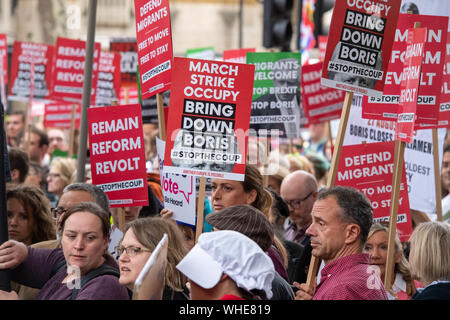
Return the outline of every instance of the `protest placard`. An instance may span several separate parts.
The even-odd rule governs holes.
[[[120,70],[121,64],[121,59],[120,54],[111,52],[102,51],[100,54],[97,86],[96,91],[96,99],[95,105],[100,106],[105,106],[112,105],[114,101],[118,100],[120,98],[121,78]]]
[[[41,101],[47,101],[50,97],[52,71],[52,67],[55,47],[43,44],[39,44],[27,42],[19,42],[15,41],[13,48],[13,54],[11,64],[11,74],[8,100],[30,101],[30,98]]]
[[[110,42],[110,50],[113,52],[118,52],[121,56],[121,84],[129,84],[131,83],[136,84],[137,80],[136,74],[138,65],[137,43],[136,39],[130,38],[113,38]]]
[[[245,171],[246,147],[254,72],[254,65],[240,64],[196,59],[174,58],[174,72],[169,111],[164,168],[165,172],[237,180],[243,180]]]
[[[318,37],[319,61],[324,61],[326,53],[327,44],[328,38],[328,36],[320,35]]]
[[[259,135],[268,135],[264,133],[271,130],[278,130],[279,137],[284,138],[296,138],[300,136],[300,128],[307,118],[302,108],[301,101],[300,85],[301,79],[301,54],[290,52],[269,52],[265,53],[255,52],[256,53],[249,52],[247,55],[247,63],[255,65],[255,76],[251,111],[250,128],[255,131]]]
[[[210,60],[214,60],[215,56],[214,47],[210,46],[209,47],[195,48],[187,49],[186,52],[185,56],[186,58],[197,59]]]
[[[445,61],[442,74],[442,82],[440,99],[439,118],[439,124],[438,122],[439,127],[443,127],[450,128],[450,32],[448,32],[447,35],[446,53],[445,57]]]
[[[163,237],[159,242],[145,264],[135,282],[133,289],[133,300],[162,300],[165,284],[165,270],[167,266],[168,242],[168,237],[165,233]]]
[[[435,188],[429,186],[434,186],[436,182],[433,173],[434,165],[432,129],[416,130],[412,143],[407,143],[405,151],[405,166],[410,204],[411,209],[428,213],[433,220],[436,218],[436,201]],[[352,105],[350,113],[344,141],[344,145],[351,145],[360,144],[364,141],[371,143],[395,140],[395,122],[382,120],[364,119],[361,117],[363,96],[355,95]],[[439,163],[441,163],[443,150],[443,146],[446,130],[444,129],[438,129],[438,145],[440,158]]]
[[[309,120],[309,123],[318,123],[325,122],[336,119],[340,119],[343,104],[345,96],[345,91],[323,86],[321,84],[321,78],[323,62],[313,64],[305,65],[302,66],[302,80],[301,84],[302,100],[302,106]]]
[[[228,62],[242,63],[246,63],[246,53],[249,52],[254,52],[257,50],[254,48],[244,48],[242,49],[238,49],[224,50],[223,55],[223,61]]]
[[[369,143],[347,146],[342,147],[340,155],[339,166],[335,185],[339,185],[351,187],[358,189],[368,197],[372,205],[374,216],[374,221],[388,221],[390,216],[392,181],[394,153],[395,142],[391,141],[389,142]],[[397,220],[397,227],[399,236],[401,241],[407,241],[412,231],[407,183],[404,169],[401,179],[399,205],[399,212]]]
[[[44,128],[52,128],[69,129],[71,128],[72,112],[72,108],[74,103],[60,102],[60,103],[56,102],[54,103],[50,103],[45,105],[44,118]],[[81,106],[79,103],[75,103],[75,118],[74,126],[78,129],[80,126],[81,110]]]
[[[156,138],[156,142],[159,165],[160,178],[164,201],[164,207],[173,212],[173,219],[180,222],[194,226],[196,222],[195,217],[196,201],[196,195],[195,178],[190,175],[183,175],[166,173],[164,170],[165,142],[158,138]]]
[[[124,106],[113,106],[89,108],[88,113],[89,140],[92,181],[107,194],[110,201],[111,207],[136,206],[144,206],[148,204],[148,194],[146,180],[145,155],[140,105],[126,105]]]
[[[151,96],[169,89],[171,84],[171,74],[173,57],[170,18],[169,0],[163,0],[150,1],[146,0],[135,0],[136,33],[137,35],[137,50],[139,62],[140,78],[142,98],[146,99]]]
[[[83,93],[84,73],[86,54],[86,42],[84,41],[58,37],[57,41],[52,86],[53,86],[52,95],[52,99],[57,100],[61,100],[75,102],[81,102]],[[100,43],[95,43],[93,59],[92,76],[91,104],[95,104],[95,90],[97,86],[98,74],[98,67],[101,49]]]
[[[400,86],[399,108],[396,127],[395,128],[395,139],[403,142],[410,143],[412,142],[415,119],[416,118],[417,102],[421,72],[422,61],[424,54],[424,45],[427,28],[412,28],[408,30],[407,46],[405,51],[404,66],[402,72],[402,78]]]
[[[378,96],[382,95],[388,65],[392,46],[394,33],[397,22],[400,6],[400,0],[375,0],[371,1],[355,0],[336,0],[331,21],[322,77],[322,84],[328,86],[365,95]]]
[[[420,22],[422,27],[427,27],[427,34],[424,49],[424,60],[422,66],[417,107],[417,118],[415,122],[416,130],[422,124],[427,124],[436,126],[438,122],[438,113],[440,101],[439,97],[441,89],[443,64],[444,64],[448,17],[407,14],[400,14],[395,35],[390,62],[386,75],[385,84],[382,97],[364,97],[362,118],[394,121],[397,119],[398,107],[400,96],[400,87],[403,76],[402,74],[404,61],[406,52],[406,42],[408,35],[408,28],[412,28],[415,21]]]

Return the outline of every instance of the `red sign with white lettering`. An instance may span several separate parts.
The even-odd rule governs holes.
[[[372,97],[363,97],[362,112],[362,118],[369,119],[396,121],[397,117],[400,94],[400,89],[402,78],[403,64],[405,59],[406,43],[408,35],[408,28],[413,28],[415,22],[420,22],[422,27],[427,27],[427,32],[425,47],[424,60],[422,66],[419,94],[417,106],[417,118],[415,124],[415,129],[419,129],[421,124],[427,124],[436,126],[438,122],[438,113],[440,101],[440,95],[442,79],[442,72],[444,63],[447,29],[449,17],[441,16],[434,16],[410,14],[400,14],[395,35],[390,62],[387,72],[383,96],[378,98]]]
[[[8,51],[6,34],[0,34],[0,57],[1,61],[0,70],[2,70],[3,76],[3,84],[5,87],[8,83]]]
[[[254,48],[245,48],[243,49],[238,49],[224,50],[223,55],[223,61],[228,62],[242,63],[246,63],[246,53],[249,52],[254,52],[257,50]]]
[[[340,119],[345,95],[345,91],[323,86],[321,84],[321,78],[323,62],[318,62],[320,63],[306,65],[302,66],[301,80],[302,104],[310,123],[320,123],[336,119]]]
[[[96,95],[96,106],[105,106],[112,105],[115,100],[119,101],[120,97],[121,83],[121,76],[120,72],[121,62],[121,57],[119,53],[107,52],[102,51],[100,56],[98,77]]]
[[[427,29],[425,28],[410,28],[408,31],[407,47],[405,53],[405,59],[402,76],[397,123],[395,130],[395,139],[408,143],[412,143],[413,137],[414,125],[416,116],[417,102],[421,72],[422,61],[424,54],[424,46]]]
[[[44,128],[56,128],[71,129],[72,111],[73,105],[75,105],[75,121],[74,125],[77,130],[80,126],[81,110],[81,105],[78,103],[65,103],[63,102],[59,103],[53,103],[45,105],[44,119]]]
[[[55,47],[43,44],[39,44],[26,42],[15,42],[13,48],[13,55],[11,63],[11,73],[9,91],[9,99],[16,100],[28,101],[31,93],[33,99],[42,101],[49,100],[52,74],[52,65]]]
[[[345,186],[357,189],[366,195],[369,199],[372,205],[374,221],[388,221],[390,217],[392,182],[394,164],[395,142],[390,140],[390,142],[370,143],[355,145],[343,146],[340,152],[339,162],[335,185]],[[402,176],[400,184],[399,206],[397,220],[397,230],[401,241],[407,241],[412,233],[412,226],[410,213],[410,209],[406,177],[406,172],[403,164]]]
[[[156,94],[170,89],[171,81],[171,73],[173,61],[172,39],[171,32],[169,2],[168,0],[151,1],[145,0],[135,0],[136,33],[137,35],[137,50],[139,61],[139,67],[142,97],[143,101],[144,100]]]
[[[445,127],[450,129],[450,31],[447,35],[447,40],[445,61],[442,78],[442,86],[440,99],[439,120],[439,127]]]
[[[52,98],[56,100],[60,100],[77,102],[81,102],[83,93],[84,76],[86,52],[86,42],[84,41],[64,38],[58,38],[56,48],[55,64],[53,74],[53,83]],[[100,43],[95,43],[93,66],[92,70],[91,105],[95,104],[95,90],[97,86],[98,74],[98,67],[101,49]]]
[[[145,154],[141,109],[139,105],[126,105],[124,106],[113,106],[89,108],[88,113],[89,140],[92,181],[107,194],[110,201],[111,207],[138,206],[144,206],[148,204],[148,195],[146,179]]]

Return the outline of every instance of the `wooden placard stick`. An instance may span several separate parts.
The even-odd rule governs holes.
[[[394,166],[391,199],[389,226],[388,251],[387,254],[386,267],[384,283],[386,290],[390,290],[391,288],[392,277],[394,270],[395,239],[396,233],[396,229],[398,210],[399,205],[400,185],[402,175],[404,160],[405,142],[399,141],[397,140],[395,144]]]
[[[395,264],[394,260],[395,250],[395,240],[397,229],[396,227],[397,223],[398,208],[399,204],[400,186],[404,162],[404,154],[406,143],[401,141],[397,140],[395,146],[394,164],[392,185],[391,202],[389,224],[389,232],[387,256],[386,262],[384,284],[386,290],[390,290],[392,286],[392,279],[394,272],[394,268]],[[420,22],[414,22],[414,28],[420,28]]]
[[[157,108],[158,118],[159,133],[159,137],[162,141],[166,141],[166,131],[165,124],[164,107],[162,94],[158,93],[156,95]]]
[[[339,159],[339,155],[343,145],[345,134],[353,98],[353,92],[346,92],[343,108],[341,115],[337,137],[332,159],[330,170],[326,187],[329,188],[334,186],[337,173],[338,169]],[[314,288],[314,284],[317,274],[320,263],[320,259],[312,255],[308,271],[307,279],[306,283],[309,288]]]
[[[330,146],[333,147],[333,139],[331,127],[331,123],[332,122],[328,121],[325,123],[326,127],[328,140],[330,141]]]
[[[435,185],[436,203],[437,221],[443,221],[442,204],[441,180],[440,171],[439,150],[438,137],[437,128],[432,128],[433,154],[434,165]]]
[[[76,108],[76,104],[72,104],[71,123],[70,131],[69,144],[69,150],[68,157],[71,158],[73,157],[74,150],[75,126]]]
[[[204,206],[205,196],[206,178],[204,177],[200,177],[199,193],[197,201],[197,213],[196,226],[196,230],[195,243],[197,243],[199,236],[202,234],[204,221]]]
[[[123,233],[125,229],[125,214],[124,207],[118,207],[117,210],[118,221],[117,222],[119,230],[121,230]]]
[[[24,137],[25,140],[23,144],[24,148],[25,151],[28,152],[29,141],[30,139],[32,122],[31,115],[33,102],[34,92],[34,81],[35,75],[34,71],[35,67],[33,62],[31,63],[30,64],[30,87],[29,102],[29,106],[26,113],[25,118],[25,133],[26,133]],[[20,140],[19,142],[19,147],[20,145]]]

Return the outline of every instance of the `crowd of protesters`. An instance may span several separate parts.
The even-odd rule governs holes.
[[[395,237],[394,270],[387,289],[384,284],[389,233],[388,225],[373,222],[373,212],[369,199],[356,189],[341,187],[325,188],[330,167],[331,149],[323,124],[311,126],[308,139],[298,139],[282,142],[277,149],[267,153],[265,143],[249,139],[245,181],[214,179],[210,180],[211,192],[205,199],[205,225],[199,238],[195,242],[195,227],[179,224],[172,219],[172,212],[164,208],[158,169],[155,141],[157,129],[145,131],[149,204],[144,207],[111,208],[107,195],[93,184],[87,169],[84,182],[76,182],[76,160],[67,156],[69,145],[67,131],[32,127],[26,134],[24,113],[14,112],[7,116],[6,131],[11,178],[7,183],[7,215],[9,240],[0,245],[0,269],[12,269],[12,292],[0,291],[0,299],[79,300],[131,300],[136,279],[164,234],[168,235],[167,263],[164,275],[165,284],[163,300],[266,300],[381,300],[450,299],[450,226],[448,222],[450,179],[450,144],[444,147],[442,176],[444,222],[432,221],[426,213],[411,210],[414,231],[409,241],[403,242]],[[311,258],[319,261],[319,269],[312,286],[307,284]]]

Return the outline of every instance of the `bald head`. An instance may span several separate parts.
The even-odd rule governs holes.
[[[280,195],[289,205],[290,216],[289,217],[291,221],[297,225],[297,227],[302,228],[309,226],[312,220],[311,215],[311,211],[314,203],[317,197],[318,186],[316,178],[311,174],[302,170],[298,170],[291,173],[283,179],[280,189]]]

